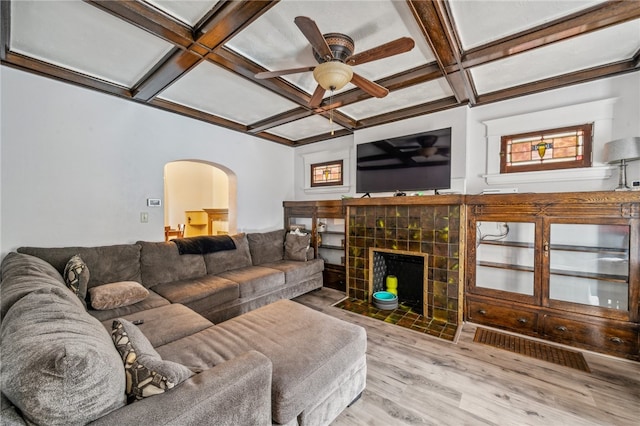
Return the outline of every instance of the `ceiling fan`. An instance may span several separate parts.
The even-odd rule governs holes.
[[[351,66],[365,63],[410,51],[415,45],[414,40],[406,36],[354,55],[354,42],[349,36],[339,33],[332,33],[322,34],[314,21],[307,17],[299,16],[294,19],[295,23],[310,43],[315,57],[319,64],[316,66],[312,66],[275,71],[257,73],[255,77],[259,79],[265,79],[304,72],[313,71],[314,78],[318,84],[309,102],[309,106],[315,108],[320,105],[327,90],[334,91],[340,89],[350,82],[363,90],[372,96],[380,98],[384,97],[389,93],[388,89],[373,82],[353,72]]]

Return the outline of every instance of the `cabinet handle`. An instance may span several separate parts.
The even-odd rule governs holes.
[[[566,330],[568,329],[564,326],[559,326],[555,327],[556,330],[562,332],[568,331]]]
[[[529,321],[525,318],[518,318],[517,321],[522,324],[525,324]]]
[[[486,315],[486,310],[482,309],[481,309],[477,312],[482,315]]]
[[[545,240],[543,246],[544,256],[547,257],[549,256],[549,242]]]
[[[611,337],[609,340],[613,343],[617,344],[621,344],[625,342],[620,338],[618,337]]]

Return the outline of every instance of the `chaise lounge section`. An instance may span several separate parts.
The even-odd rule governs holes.
[[[2,321],[2,424],[24,424],[25,420],[35,424],[253,424],[315,425],[328,424],[364,390],[366,374],[366,335],[363,329],[285,299],[321,282],[322,261],[286,259],[284,230],[271,233],[232,236],[236,249],[206,254],[178,254],[174,243],[140,242],[128,245],[81,248],[23,248],[3,258],[0,290]],[[125,403],[125,371],[129,371],[114,343],[117,323],[138,352],[164,367],[174,366],[185,376],[173,388],[134,402]],[[87,307],[67,286],[64,275],[71,257],[80,254],[90,274],[87,286],[91,289],[113,283],[132,280],[143,285],[149,294],[141,301],[109,309],[93,310],[90,298]],[[73,366],[82,367],[79,375]]]

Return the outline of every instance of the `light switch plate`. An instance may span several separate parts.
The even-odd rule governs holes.
[[[148,223],[149,218],[148,213],[149,212],[141,212],[140,215],[140,222],[143,223]]]

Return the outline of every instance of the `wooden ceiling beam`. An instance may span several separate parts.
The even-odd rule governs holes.
[[[229,120],[220,117],[206,112],[191,108],[162,99],[156,98],[147,103],[164,110],[169,111],[192,118],[240,132],[246,133],[247,127],[239,123]]]
[[[605,65],[549,78],[531,83],[478,96],[478,104],[486,104],[549,90],[571,85],[587,82],[601,78],[630,72],[637,71],[635,60],[629,60],[611,64]]]
[[[175,20],[168,15],[155,8],[151,4],[138,0],[84,0],[85,2],[111,14],[116,17],[163,39],[175,45],[185,48],[189,48],[194,42],[192,31],[190,27]]]
[[[588,9],[520,33],[468,51],[463,55],[462,66],[466,68],[483,64],[546,45],[565,40],[569,38],[606,28],[613,25],[640,18],[640,1],[610,1],[592,7]]]
[[[249,133],[253,134],[262,132],[270,128],[276,127],[294,121],[311,116],[313,112],[307,109],[297,108],[265,119],[249,125],[248,128]]]
[[[228,49],[222,48],[218,48],[207,56],[207,59],[231,71],[244,77],[254,83],[286,98],[304,108],[311,109],[308,105],[311,95],[280,78],[264,79],[256,79],[255,74],[265,70],[256,64]]]
[[[366,118],[367,119],[358,120],[358,125],[355,130],[376,126],[410,118],[460,106],[457,100],[454,96],[441,99],[431,102],[379,115]]]
[[[317,135],[307,138],[295,141],[293,146],[300,146],[328,140],[354,134],[350,131],[345,129],[336,131],[332,134],[330,132],[325,134]]]
[[[201,57],[188,50],[184,50],[174,49],[163,61],[146,76],[142,78],[138,84],[133,89],[135,99],[143,101],[147,101],[151,100],[190,69],[201,61]]]
[[[264,132],[261,132],[256,134],[253,136],[259,137],[266,140],[288,146],[295,146],[296,144],[295,142],[285,138],[283,138],[279,136]]]
[[[462,67],[461,52],[458,39],[450,18],[450,13],[445,3],[438,0],[407,0],[408,5],[427,42],[435,56],[438,64],[444,76],[447,80],[459,104],[467,101],[475,105],[475,94],[469,77]]]
[[[84,0],[87,2],[123,20],[147,31],[172,43],[182,50],[175,49],[135,85],[133,90],[135,99],[148,102],[201,61],[202,57],[234,35],[271,7],[276,2],[252,1],[235,2],[226,1],[218,2],[198,29],[194,30],[187,26],[176,21],[151,5],[140,0],[117,0]],[[194,40],[194,33],[199,35]]]
[[[19,69],[61,81],[74,84],[106,93],[129,99],[132,99],[132,93],[128,88],[68,69],[61,67],[13,52],[6,52],[3,64]]]
[[[215,8],[215,11],[201,26],[197,31],[202,34],[197,37],[197,42],[202,45],[212,50],[222,45],[228,40],[255,20],[272,7],[276,5],[279,1],[219,1]]]

